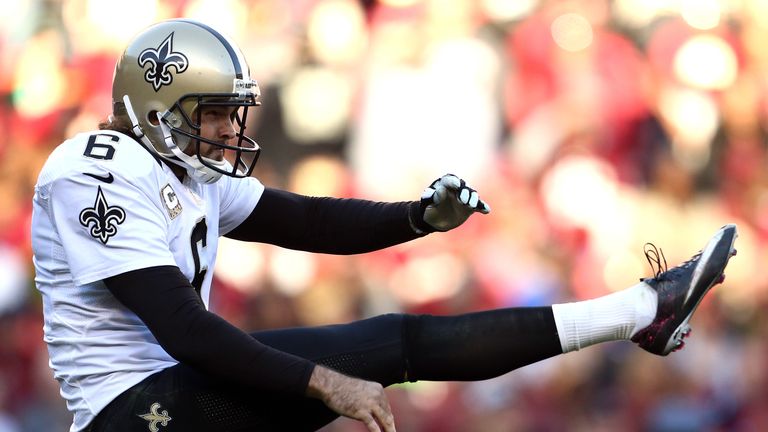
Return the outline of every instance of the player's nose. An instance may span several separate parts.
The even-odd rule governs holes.
[[[232,120],[228,118],[222,120],[221,124],[219,126],[219,137],[224,140],[229,140],[235,138],[236,134],[234,124]]]

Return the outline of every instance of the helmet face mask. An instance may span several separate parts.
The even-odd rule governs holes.
[[[246,177],[251,175],[260,151],[256,142],[245,133],[249,108],[260,105],[258,84],[250,78],[247,63],[236,45],[220,33],[204,24],[186,19],[175,19],[161,22],[147,28],[130,42],[116,66],[113,82],[113,117],[129,120],[134,134],[149,150],[168,162],[183,167],[191,178],[202,183],[213,183],[223,175],[234,177]],[[201,136],[203,110],[210,107],[226,107],[231,109],[235,136],[226,142]],[[232,162],[215,160],[204,157],[200,150],[203,143],[221,149]]]
[[[250,176],[257,161],[260,153],[260,148],[254,140],[245,134],[248,112],[249,108],[260,105],[255,96],[251,95],[243,97],[233,94],[226,95],[218,94],[189,94],[184,96],[172,106],[160,120],[165,123],[170,131],[173,141],[179,149],[187,155],[195,157],[201,165],[221,174],[236,177],[245,177]],[[234,143],[223,142],[206,138],[201,135],[202,123],[202,114],[207,107],[224,107],[232,109],[231,120],[235,129]],[[200,151],[201,142],[224,150],[226,155],[231,155],[232,164],[212,160],[203,156]],[[194,106],[190,114],[184,106]]]

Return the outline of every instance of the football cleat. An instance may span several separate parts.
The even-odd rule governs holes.
[[[689,321],[705,294],[714,286],[724,281],[724,271],[730,258],[735,255],[734,242],[738,235],[735,224],[729,224],[722,227],[709,241],[702,251],[677,267],[667,269],[663,254],[653,244],[646,244],[645,254],[652,268],[656,270],[655,277],[640,279],[657,292],[658,300],[657,311],[653,322],[633,336],[631,340],[647,351],[660,356],[665,356],[684,347],[684,340],[691,332]]]

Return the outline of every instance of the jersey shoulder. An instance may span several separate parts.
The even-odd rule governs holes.
[[[111,183],[115,177],[130,178],[143,178],[156,169],[162,170],[160,162],[141,144],[129,136],[113,131],[93,131],[78,134],[60,144],[49,156],[42,169],[38,181],[38,185],[50,183],[63,177],[88,175],[96,181]]]

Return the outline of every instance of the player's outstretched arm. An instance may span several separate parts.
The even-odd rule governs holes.
[[[446,174],[436,180],[423,191],[419,205],[419,214],[415,217],[411,213],[410,218],[412,227],[418,234],[436,231],[448,231],[461,225],[475,212],[486,214],[490,213],[490,206],[482,200],[476,190],[467,185],[465,181],[452,174]]]
[[[307,389],[307,396],[322,400],[330,409],[339,414],[363,422],[370,432],[395,432],[394,420],[388,400],[381,384],[350,377],[319,365],[313,369]]]
[[[311,197],[271,188],[266,188],[252,213],[237,227],[224,236],[238,240],[267,243],[291,249],[332,254],[357,254],[381,249],[415,239],[435,231],[447,231],[460,225],[476,212],[487,214],[491,208],[479,197],[478,193],[455,175],[448,174],[438,179],[425,189],[419,201],[391,202],[378,202],[360,199],[343,199],[327,197]]]

